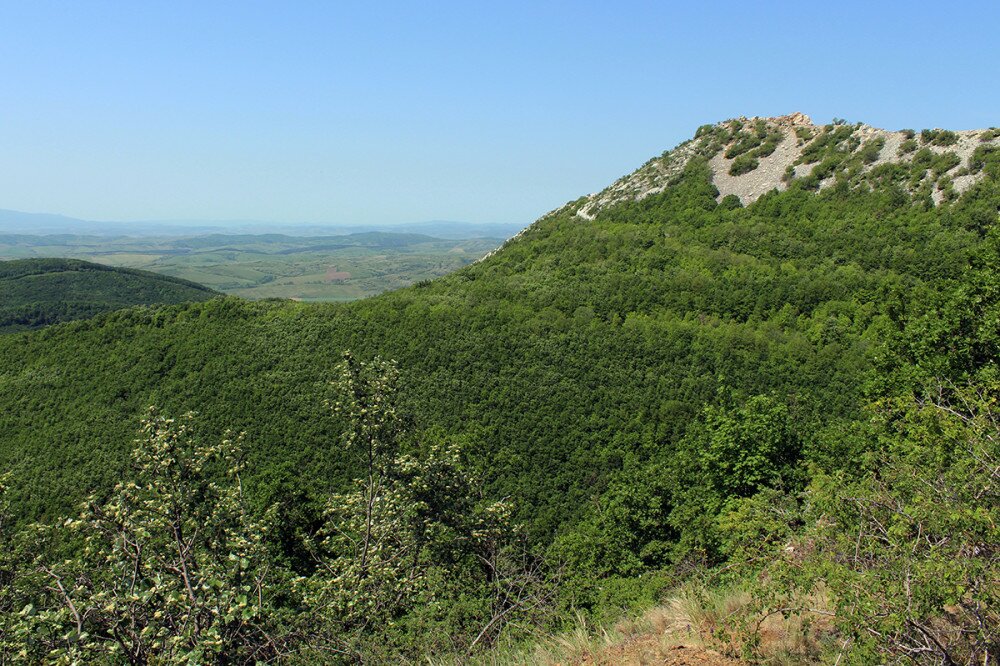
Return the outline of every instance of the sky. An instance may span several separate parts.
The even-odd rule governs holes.
[[[0,0],[0,208],[101,220],[265,220],[290,223],[389,224],[436,219],[525,224],[570,200],[597,190],[689,137],[699,125],[738,116],[767,116],[802,111],[821,123],[839,117],[890,129],[936,127],[967,129],[1000,125],[1000,58],[996,58],[1000,3],[990,2],[654,2],[509,2],[189,1]]]

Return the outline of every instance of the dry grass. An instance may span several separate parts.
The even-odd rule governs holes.
[[[799,611],[777,612],[761,615],[752,605],[751,595],[744,589],[737,587],[714,590],[692,587],[681,591],[664,606],[651,612],[661,612],[668,618],[674,633],[682,631],[702,645],[715,647],[731,657],[751,653],[767,664],[798,664],[818,662],[828,649],[833,637],[832,615],[825,593],[815,593],[792,604]]]
[[[733,666],[740,663],[739,656],[752,650],[758,662],[778,666],[819,663],[824,655],[830,657],[834,638],[825,595],[819,594],[798,601],[797,606],[814,610],[798,614],[753,615],[750,593],[739,587],[708,590],[692,585],[681,589],[662,605],[652,608],[638,617],[626,618],[609,627],[592,627],[579,615],[573,628],[556,635],[541,637],[529,644],[502,647],[474,659],[472,663],[505,666],[536,664],[552,666],[629,664],[697,664],[707,666]]]

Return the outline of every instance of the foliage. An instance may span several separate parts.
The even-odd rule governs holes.
[[[725,140],[733,140],[723,155],[728,159],[733,159],[729,172],[733,177],[755,170],[759,164],[758,158],[766,157],[775,151],[777,146],[784,138],[784,133],[779,129],[769,129],[765,121],[757,121],[752,127],[735,129],[731,136],[727,135]]]
[[[538,566],[518,560],[519,539],[508,501],[487,501],[482,494],[481,480],[467,469],[458,446],[432,443],[420,457],[400,453],[405,425],[397,410],[398,374],[394,364],[377,359],[366,364],[345,353],[337,384],[339,397],[329,405],[348,419],[342,445],[359,458],[364,473],[356,481],[354,491],[332,495],[328,503],[323,525],[311,544],[318,565],[314,574],[302,582],[304,602],[321,621],[322,631],[314,632],[313,642],[323,635],[331,648],[361,657],[373,651],[372,635],[383,635],[382,650],[394,640],[403,651],[411,641],[426,651],[427,637],[405,635],[426,628],[426,622],[435,622],[433,610],[451,612],[454,606],[477,599],[460,624],[446,624],[453,648],[461,644],[470,649],[493,642],[510,622],[535,610],[544,601],[543,578]]]
[[[954,131],[935,129],[933,130],[925,129],[920,132],[920,137],[921,143],[937,146],[947,146],[954,145],[958,140],[958,136]]]
[[[798,139],[804,142],[812,139],[815,135],[815,131],[812,127],[804,126],[800,126],[795,128],[795,133]]]
[[[711,407],[706,409],[704,430],[693,436],[701,440],[698,445],[698,465],[705,472],[698,477],[725,497],[747,497],[763,487],[771,487],[787,474],[797,458],[800,446],[790,425],[788,411],[785,406],[765,396],[755,396],[740,408],[732,411]]]
[[[690,430],[671,461],[673,485],[668,522],[678,535],[675,557],[695,557],[711,563],[719,561],[732,537],[724,527],[726,515],[733,516],[743,499],[750,498],[763,490],[781,488],[786,490],[797,485],[795,464],[801,453],[801,443],[793,428],[787,407],[770,396],[759,395],[738,406],[709,407],[704,410],[701,421]]]
[[[961,163],[961,159],[953,152],[945,152],[936,155],[931,165],[931,170],[935,177],[937,177],[949,171]]]
[[[729,170],[729,174],[735,176],[741,175],[747,173],[756,169],[759,164],[758,160],[754,157],[750,155],[741,155],[733,160]]]
[[[552,558],[567,565],[568,570],[583,577],[585,581],[573,581],[580,589],[569,591],[575,607],[587,607],[590,593],[586,581],[604,581],[613,577],[630,577],[661,567],[669,562],[669,555],[678,534],[668,520],[671,506],[671,486],[665,469],[645,469],[624,471],[613,479],[595,509],[581,525],[557,539],[549,551]]]
[[[820,591],[832,601],[833,623],[840,635],[840,657],[851,663],[893,662],[969,664],[988,662],[997,657],[1000,600],[994,584],[1000,574],[997,479],[1000,461],[997,403],[1000,392],[996,374],[998,305],[1000,296],[995,268],[999,242],[992,229],[965,277],[950,290],[928,298],[895,316],[894,330],[886,331],[885,354],[872,374],[870,418],[846,436],[859,441],[858,468],[817,472],[804,496],[803,511],[792,519],[806,522],[787,548],[773,548],[758,588],[759,613],[813,613],[802,601]]]
[[[978,146],[970,157],[968,166],[971,173],[978,173],[985,170],[996,178],[1000,171],[1000,146],[987,144]]]
[[[744,207],[720,202],[701,151],[663,192],[603,209],[592,221],[576,217],[572,207],[547,215],[496,254],[439,280],[350,304],[315,305],[222,298],[182,305],[124,310],[0,341],[0,465],[13,471],[8,494],[18,521],[55,523],[92,488],[95,500],[70,530],[24,530],[10,549],[42,556],[0,600],[9,609],[32,597],[39,650],[82,650],[66,600],[43,565],[65,581],[74,603],[121,589],[128,553],[96,537],[157,493],[114,487],[128,472],[127,431],[144,404],[156,403],[172,414],[198,408],[205,441],[219,441],[233,422],[254,434],[236,492],[221,455],[203,464],[199,485],[222,509],[192,499],[191,516],[232,524],[233,535],[263,533],[268,570],[260,610],[251,610],[250,635],[224,639],[241,655],[263,630],[292,644],[307,634],[317,640],[308,659],[413,660],[425,652],[466,654],[497,641],[500,628],[550,626],[579,612],[605,618],[629,604],[649,604],[667,584],[715,566],[721,578],[760,573],[771,589],[805,589],[825,576],[840,616],[910,642],[898,585],[907,566],[948,584],[927,587],[916,621],[937,631],[958,623],[973,633],[945,637],[958,656],[979,654],[974,631],[939,609],[966,603],[956,586],[981,591],[991,563],[961,555],[959,540],[980,548],[993,513],[961,490],[937,493],[962,477],[982,479],[972,457],[990,455],[985,432],[929,416],[944,405],[968,415],[993,413],[985,408],[959,410],[952,391],[931,406],[921,391],[933,377],[960,386],[995,387],[998,347],[997,216],[1000,194],[992,145],[980,144],[973,160],[985,178],[945,206],[929,202],[935,184],[946,192],[953,159],[924,145],[911,163],[862,168],[876,151],[854,135],[856,127],[830,125],[806,145],[813,173]],[[315,399],[328,382],[328,360],[347,347],[361,358],[397,358],[403,373],[384,363],[345,359],[339,412]],[[729,123],[704,132],[705,146],[728,146],[753,123]],[[203,553],[208,571],[237,537],[202,544],[203,530],[191,553]],[[177,652],[215,649],[215,640],[185,633]],[[893,644],[854,637],[857,662]],[[879,552],[877,524],[892,519],[900,527]],[[843,548],[860,533],[870,536],[856,562]],[[94,611],[92,636],[107,635],[109,619]],[[149,543],[168,561],[161,529]],[[882,405],[878,423],[863,408],[872,400]],[[765,612],[789,608],[788,599],[772,598]],[[240,580],[257,580],[255,555]],[[920,525],[935,547],[911,539]],[[949,529],[962,538],[932,541]],[[182,596],[183,613],[201,612]]]
[[[830,125],[824,127],[820,134],[810,141],[802,152],[796,163],[811,164],[821,161],[822,159],[838,152],[842,152],[846,148],[850,148],[847,152],[851,152],[850,143],[853,139],[854,127],[846,125]]]
[[[885,144],[885,138],[879,137],[863,144],[860,150],[860,156],[865,164],[871,164],[877,161],[879,158],[881,151]]]
[[[273,510],[256,517],[243,500],[241,473],[244,468],[242,436],[228,436],[217,445],[201,445],[193,432],[190,414],[177,423],[150,410],[134,453],[134,479],[120,483],[108,501],[88,500],[79,519],[25,529],[11,554],[0,555],[4,586],[0,591],[0,657],[51,663],[254,663],[291,657],[380,661],[460,646],[470,651],[493,643],[512,621],[532,620],[549,605],[547,576],[540,562],[526,551],[507,502],[486,500],[480,479],[468,469],[458,446],[433,443],[417,455],[401,454],[405,422],[395,409],[397,373],[393,364],[376,360],[366,364],[345,353],[338,401],[331,406],[349,417],[342,444],[362,458],[365,474],[355,481],[355,491],[331,495],[320,531],[305,544],[316,560],[312,569],[295,576],[277,547]],[[9,523],[0,523],[7,546]],[[434,635],[449,637],[447,646],[435,641]]]
[[[837,475],[818,475],[809,492],[812,526],[777,563],[761,596],[779,607],[819,586],[831,593],[835,619],[849,663],[894,662],[968,664],[988,662],[997,655],[1000,600],[995,583],[1000,573],[1000,508],[997,481],[1000,458],[996,408],[997,387],[942,385],[911,404],[888,402],[882,408],[881,446],[869,462],[869,472],[856,481]]]
[[[25,593],[23,581],[29,570],[28,562],[32,559],[31,551],[23,547],[31,540],[17,533],[14,526],[8,494],[8,485],[10,474],[4,474],[0,479],[0,661],[6,662],[12,660],[11,656],[17,652],[19,645],[14,639],[14,633],[18,624],[21,611],[29,606],[30,600]]]
[[[742,202],[738,196],[734,194],[730,194],[723,197],[719,204],[721,208],[731,210],[744,207],[743,206]]]
[[[141,304],[176,303],[205,300],[217,293],[194,282],[143,271],[115,268],[77,260],[61,259],[23,259],[10,261],[0,261],[0,334],[36,328],[59,322],[89,317],[99,313]]]
[[[31,592],[34,602],[23,609],[10,631],[19,659],[48,663],[115,662],[138,664],[153,662],[255,661],[275,658],[285,650],[289,640],[275,628],[273,577],[265,545],[267,527],[249,516],[242,495],[240,476],[242,470],[241,437],[229,437],[214,445],[199,445],[193,434],[188,416],[178,423],[151,411],[143,423],[144,436],[134,451],[135,479],[118,484],[109,502],[89,501],[78,519],[68,521],[51,536],[79,543],[73,558],[59,561],[43,550],[35,559],[33,578],[22,584],[35,586]],[[212,465],[221,465],[226,481],[217,483],[210,472]]]

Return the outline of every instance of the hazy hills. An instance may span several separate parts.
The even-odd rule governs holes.
[[[96,221],[43,213],[32,213],[0,209],[0,234],[52,235],[57,234],[110,236],[186,236],[218,233],[225,234],[263,234],[278,233],[297,236],[340,235],[367,232],[416,233],[442,239],[507,238],[517,233],[525,225],[510,223],[474,223],[440,220],[395,224],[377,225],[306,223],[279,223],[257,220],[155,220],[133,221]]]
[[[0,259],[61,256],[82,259],[106,265],[143,269],[190,280],[230,294],[252,299],[271,298],[336,301],[353,300],[440,276],[472,263],[503,243],[501,238],[447,240],[414,233],[368,231],[342,235],[292,236],[285,234],[247,234],[225,233],[173,236],[142,236],[30,235],[0,234]]]

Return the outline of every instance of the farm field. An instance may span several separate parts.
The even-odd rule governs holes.
[[[334,236],[301,237],[278,234],[211,235],[180,237],[152,237],[61,235],[0,235],[0,259],[55,257],[82,259],[106,265],[142,269],[199,283],[216,290],[250,299],[283,298],[305,301],[347,301],[362,298],[444,275],[471,263],[497,247],[504,241],[499,238],[447,240],[411,233],[366,232]]]

